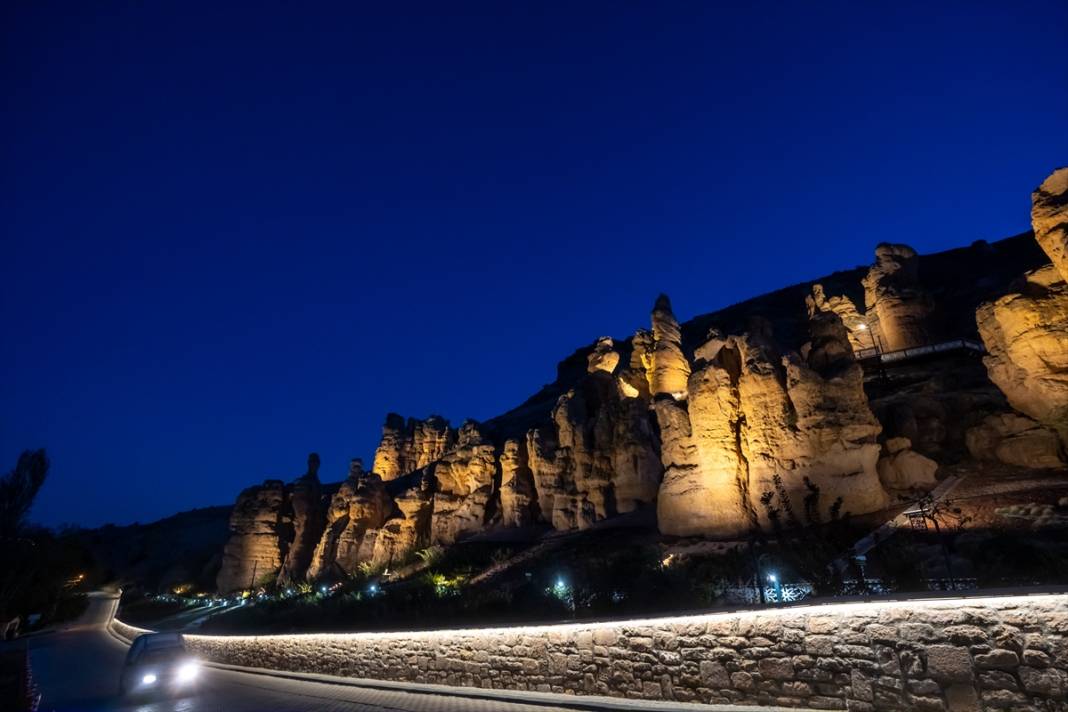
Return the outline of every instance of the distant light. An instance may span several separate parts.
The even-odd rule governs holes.
[[[775,582],[776,580],[776,575],[774,574],[769,574],[768,576],[768,580],[771,582]]]
[[[142,678],[142,683],[145,685],[150,685],[154,684],[157,680],[157,676],[152,673],[147,673]]]
[[[865,330],[867,329],[867,325],[862,323],[858,325],[858,329],[861,330]]]
[[[556,588],[566,588],[566,584],[563,578],[558,578],[556,582]]]
[[[328,589],[329,588],[325,585],[324,584],[321,588],[322,593],[326,593]]]
[[[369,592],[373,593],[377,592],[378,588],[376,584],[372,583],[369,587]]]

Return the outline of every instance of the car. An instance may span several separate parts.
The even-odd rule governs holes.
[[[183,635],[176,633],[150,633],[138,636],[131,645],[122,668],[119,684],[120,693],[124,695],[142,694],[147,695],[165,694],[176,695],[188,694],[195,691],[200,672],[200,662],[188,652]]]

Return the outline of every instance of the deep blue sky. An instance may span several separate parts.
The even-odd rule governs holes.
[[[47,446],[54,466],[33,515],[48,524],[147,521],[190,507],[231,502],[241,488],[266,477],[299,475],[309,450],[322,453],[324,480],[340,480],[352,455],[371,459],[385,412],[485,419],[517,404],[554,376],[556,361],[602,334],[625,336],[644,324],[658,291],[669,292],[682,319],[870,259],[877,241],[905,241],[926,252],[1017,233],[1028,228],[1029,193],[1055,165],[1068,163],[1068,4],[1038,2],[718,3],[326,3],[54,2],[11,0],[2,9],[3,153],[0,192],[0,463],[6,471],[23,448]]]

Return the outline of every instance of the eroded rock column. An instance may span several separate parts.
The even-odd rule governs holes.
[[[1068,284],[1066,280],[1065,243],[1068,226],[1068,168],[1061,168],[1053,173],[1033,194],[1032,222],[1036,239],[1054,263],[1026,274],[1021,290],[979,307],[976,315],[977,325],[988,354],[984,359],[989,377],[1006,396],[1012,407],[1057,432],[1063,445],[1068,446]]]
[[[917,253],[907,245],[882,243],[876,247],[876,260],[864,279],[866,320],[876,346],[883,351],[893,351],[928,344],[931,340],[928,318],[933,309],[933,302],[930,296],[922,287],[919,280],[919,259]]]

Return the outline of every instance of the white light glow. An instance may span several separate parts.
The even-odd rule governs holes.
[[[628,627],[650,627],[670,625],[705,624],[711,621],[734,618],[761,619],[811,615],[848,615],[863,612],[867,614],[887,609],[904,608],[914,611],[921,609],[954,609],[963,606],[985,606],[1020,605],[1026,602],[1042,605],[1068,606],[1068,595],[1054,594],[1009,595],[947,596],[943,597],[888,599],[864,602],[846,602],[814,603],[754,609],[719,611],[699,614],[613,621],[521,626],[414,631],[291,634],[220,636],[186,635],[187,642],[207,641],[261,644],[275,640],[320,641],[327,643],[346,640],[367,641],[481,637],[495,635],[546,635],[550,633],[566,634],[571,632]],[[137,637],[128,632],[142,633],[151,631],[130,626],[115,618],[114,623],[125,630],[124,637]]]
[[[199,671],[199,667],[197,663],[193,661],[185,663],[178,669],[177,678],[179,682],[187,682],[191,681],[197,677]]]
[[[142,678],[142,684],[146,685],[150,685],[154,684],[157,680],[157,676],[152,673],[147,673]]]

